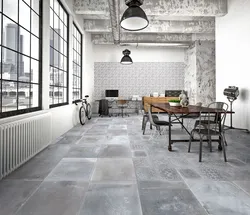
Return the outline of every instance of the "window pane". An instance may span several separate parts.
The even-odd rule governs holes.
[[[53,104],[53,97],[54,91],[54,87],[50,87],[49,94],[50,104]]]
[[[31,36],[29,32],[20,27],[20,39],[19,43],[20,47],[20,52],[26,55],[30,56],[30,36]],[[33,46],[32,49],[34,48]]]
[[[67,56],[67,44],[64,40],[63,44],[64,42],[64,55]]]
[[[64,22],[64,11],[62,7],[60,7],[60,16],[59,14],[60,19]]]
[[[20,53],[19,55],[19,81],[30,82],[30,58],[22,55]]]
[[[2,10],[2,1],[0,1],[0,13]]]
[[[2,90],[3,94],[2,101],[2,112],[14,111],[17,110],[17,84],[16,82],[12,82],[2,81]]]
[[[62,21],[59,21],[59,33],[62,38],[66,38],[64,36],[63,28],[64,30],[64,25]]]
[[[53,8],[54,2],[54,0],[50,0],[50,6],[53,10],[54,6]]]
[[[59,86],[64,86],[64,72],[60,70],[59,71]]]
[[[67,32],[67,27],[64,26],[64,40],[68,41],[67,40],[67,35],[68,37]]]
[[[51,94],[52,99],[50,100],[51,104],[56,104],[64,102],[64,97],[63,99],[64,92],[62,86],[65,86],[67,91],[67,78],[65,81],[65,77],[67,77],[67,59],[68,55],[67,54],[67,47],[65,49],[65,44],[67,45],[67,42],[64,41],[64,32],[68,31],[67,27],[65,30],[64,20],[64,16],[65,12],[63,8],[58,2],[57,0],[54,0],[54,11],[52,11],[54,15],[53,14],[54,18],[53,28],[54,32],[51,36],[51,40],[50,44],[54,47],[54,50],[51,50],[50,55],[51,55],[50,59],[51,65],[54,68],[50,75],[50,86],[52,87],[54,86],[53,90],[53,94]]]
[[[32,12],[31,17],[31,32],[37,36],[38,38],[39,36],[39,17],[36,13]]]
[[[31,62],[31,82],[36,83],[40,82],[39,81],[39,62],[35,60],[32,59]]]
[[[16,22],[18,21],[18,0],[3,0],[3,13],[7,16],[9,17]]]
[[[57,0],[54,0],[54,11],[58,16],[59,14],[59,4]]]
[[[53,85],[54,81],[54,68],[52,67],[50,67],[50,85]]]
[[[54,76],[53,81],[54,81],[53,85],[55,86],[59,86],[59,73],[58,69],[54,69]]]
[[[18,86],[18,107],[19,111],[21,109],[26,109],[30,107],[30,84],[28,83],[19,83]]]
[[[63,88],[63,102],[67,102],[67,88]]]
[[[60,45],[59,50],[62,55],[64,52],[64,45],[63,47],[64,43],[64,41],[61,37],[60,39],[59,43],[59,47]]]
[[[67,27],[68,23],[68,16],[64,11],[64,23]]]
[[[31,52],[31,56],[36,59],[40,58],[39,57],[39,39],[36,37],[32,35],[31,38],[31,45],[32,47]]]
[[[2,64],[2,78],[8,80],[17,80],[17,57],[18,57],[17,53],[5,48],[2,48],[4,58]]]
[[[59,55],[57,51],[55,49],[54,52],[54,64],[53,62],[54,67],[57,67],[57,69],[59,65],[59,61],[58,58],[59,60]]]
[[[59,48],[59,38],[60,38],[57,32],[55,30],[54,33],[53,41],[54,45],[53,43],[54,49],[58,50]]]
[[[17,24],[16,24],[9,19],[7,17],[3,16],[3,25],[4,29],[3,29],[5,33],[5,38],[7,38],[3,40],[3,45],[7,47],[16,51],[18,51],[18,38],[19,33],[18,32],[18,28]]]
[[[31,90],[30,94],[31,100],[31,107],[38,107],[39,105],[39,85],[35,84],[31,84]]]
[[[64,70],[64,59],[63,55],[59,54],[59,68],[62,70]]]
[[[38,0],[32,0],[32,8],[38,15],[40,13],[39,9],[40,5],[40,1]]]
[[[58,31],[59,27],[59,20],[57,15],[55,13],[54,16],[54,30]]]
[[[20,1],[19,12],[19,24],[23,27],[27,29],[29,32],[30,30],[30,7],[22,1]]]
[[[54,25],[54,14],[52,9],[50,9],[50,25],[53,29]]]

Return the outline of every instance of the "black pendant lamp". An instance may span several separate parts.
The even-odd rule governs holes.
[[[126,5],[128,6],[121,19],[120,24],[123,29],[130,31],[138,31],[143,29],[147,27],[149,23],[149,22],[145,13],[140,7],[142,4],[141,0],[130,0],[132,1],[127,1]]]
[[[126,48],[123,52],[123,56],[124,55],[121,60],[120,63],[124,65],[129,65],[133,63],[133,62],[130,56],[129,56],[131,52],[127,49]]]

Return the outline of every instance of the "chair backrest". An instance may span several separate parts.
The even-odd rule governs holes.
[[[151,111],[151,109],[149,106],[148,111],[148,115],[150,123],[151,124],[155,126],[157,125],[154,123]]]
[[[202,126],[202,120],[204,123],[204,121],[208,122],[206,124],[208,129],[213,129],[211,130],[219,131],[219,125],[221,125],[221,129],[225,128],[224,127],[226,117],[228,108],[228,104],[227,104],[223,102],[213,102],[209,104],[208,107],[211,108],[211,112],[204,112],[201,108],[200,117],[199,128],[203,127]]]

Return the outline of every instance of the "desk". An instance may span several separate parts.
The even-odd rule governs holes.
[[[172,139],[171,134],[171,125],[173,121],[171,117],[172,117],[172,115],[176,118],[174,119],[179,121],[179,122],[189,135],[191,135],[189,131],[186,129],[181,120],[181,117],[177,115],[184,115],[188,116],[188,114],[199,114],[201,110],[205,113],[205,112],[210,113],[219,113],[218,110],[216,110],[212,108],[202,107],[198,106],[190,105],[187,107],[173,107],[168,104],[170,103],[152,103],[150,107],[154,107],[162,110],[162,111],[167,113],[169,117],[169,127],[169,141],[168,150],[171,151],[172,151],[172,144],[175,142],[189,142],[189,139],[180,139],[176,140]],[[221,141],[220,137],[219,139],[214,139],[211,141],[217,141],[219,144],[218,149],[221,150],[222,150]],[[195,139],[193,139],[192,142],[198,142],[201,140]],[[220,123],[219,130],[221,133],[221,125]],[[203,141],[207,141],[209,140],[205,140]],[[229,113],[231,112],[226,112]]]
[[[139,113],[140,108],[141,110],[141,105],[142,101],[137,99],[127,98],[122,98],[120,99],[116,99],[108,100],[109,105],[109,109],[119,109],[118,106],[118,101],[121,100],[126,101],[127,106],[128,105],[125,109],[134,109],[138,115]]]

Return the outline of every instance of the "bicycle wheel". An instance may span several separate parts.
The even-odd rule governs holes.
[[[86,107],[87,112],[87,116],[88,120],[90,120],[92,116],[92,112],[91,105],[88,103]]]
[[[85,124],[86,120],[86,111],[84,106],[81,106],[80,110],[79,111],[79,116],[80,122],[83,126]]]

